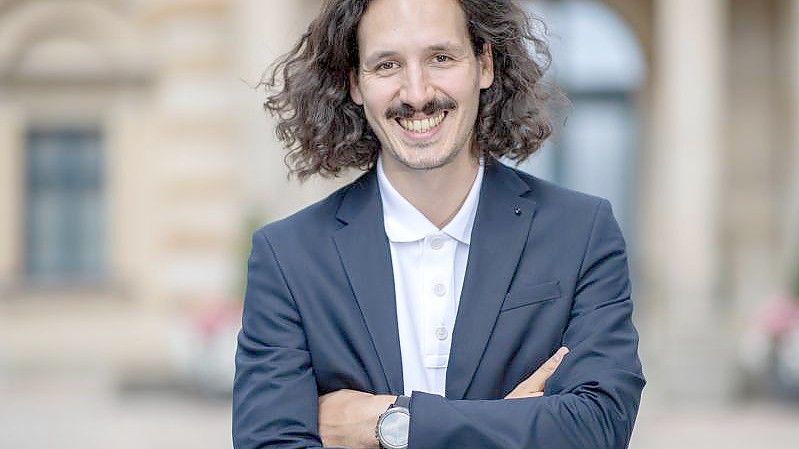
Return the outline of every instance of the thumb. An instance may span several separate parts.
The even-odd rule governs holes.
[[[540,366],[532,375],[522,382],[519,386],[526,391],[542,392],[544,389],[545,383],[554,373],[560,364],[563,358],[569,351],[569,349],[565,347],[560,347],[557,352]]]

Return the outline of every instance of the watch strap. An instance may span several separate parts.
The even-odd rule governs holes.
[[[410,396],[399,395],[395,401],[392,405],[392,406],[397,407],[402,407],[408,409],[410,408],[410,404],[411,398]]]

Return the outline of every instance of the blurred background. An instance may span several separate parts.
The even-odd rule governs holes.
[[[286,180],[282,151],[262,107],[263,91],[254,89],[267,65],[290,47],[318,11],[320,0],[0,0],[0,448],[230,448],[230,387],[250,233],[262,224],[290,214],[352,179],[314,180],[303,185]],[[523,4],[547,22],[555,61],[549,76],[564,88],[573,102],[546,149],[520,167],[566,186],[608,197],[628,238],[644,366],[648,381],[631,448],[795,448],[799,437],[799,0],[538,0]]]

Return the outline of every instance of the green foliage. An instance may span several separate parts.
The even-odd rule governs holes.
[[[245,214],[241,231],[237,244],[238,248],[238,281],[235,289],[235,293],[241,302],[243,300],[246,289],[247,264],[251,249],[251,239],[254,232],[264,224],[262,215],[253,210]]]

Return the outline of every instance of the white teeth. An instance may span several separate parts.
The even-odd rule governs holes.
[[[429,131],[439,125],[443,120],[445,116],[445,112],[441,112],[440,114],[434,117],[419,120],[403,119],[402,118],[398,119],[399,124],[405,129],[417,133],[424,133]]]

